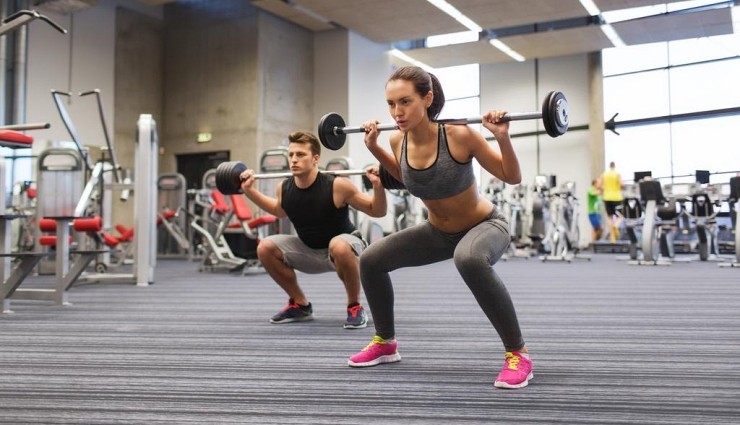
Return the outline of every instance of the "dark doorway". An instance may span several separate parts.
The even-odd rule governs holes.
[[[177,165],[177,172],[183,175],[186,179],[188,189],[200,189],[202,185],[202,178],[206,171],[216,168],[221,162],[230,161],[230,151],[217,151],[215,152],[210,152],[190,154],[182,154],[176,155]]]

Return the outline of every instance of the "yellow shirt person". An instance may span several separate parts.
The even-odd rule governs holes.
[[[606,221],[610,234],[610,242],[614,243],[619,237],[619,227],[621,223],[621,215],[617,214],[617,210],[621,208],[621,203],[623,198],[622,191],[623,186],[621,176],[615,169],[615,162],[610,162],[608,170],[603,173],[599,180],[599,186],[602,191],[602,198],[604,202],[606,217]]]

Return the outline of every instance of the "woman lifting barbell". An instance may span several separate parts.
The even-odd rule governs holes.
[[[504,217],[488,200],[478,194],[472,163],[473,158],[494,176],[509,184],[518,184],[521,179],[519,164],[508,133],[509,123],[504,111],[492,110],[482,115],[482,125],[495,135],[499,150],[494,150],[479,132],[466,125],[448,125],[434,122],[443,107],[445,99],[440,83],[435,76],[417,67],[401,67],[387,81],[385,89],[389,111],[398,128],[390,137],[390,153],[378,145],[378,120],[364,123],[366,146],[387,171],[404,184],[409,192],[423,201],[429,212],[428,221],[392,234],[370,245],[360,258],[361,281],[374,321],[376,334],[369,345],[349,359],[349,366],[360,367],[400,361],[394,326],[393,289],[389,273],[399,268],[419,266],[453,258],[459,272],[500,337],[506,350],[504,367],[493,384],[501,388],[520,388],[526,386],[532,377],[532,363],[529,358],[512,301],[504,284],[491,267],[506,250],[510,242],[509,226]]]

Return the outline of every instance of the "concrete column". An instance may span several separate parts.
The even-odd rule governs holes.
[[[603,80],[602,57],[601,52],[593,52],[588,54],[589,101],[589,130],[590,136],[589,141],[590,151],[591,177],[594,179],[599,177],[604,170],[605,158],[604,114],[603,103]]]

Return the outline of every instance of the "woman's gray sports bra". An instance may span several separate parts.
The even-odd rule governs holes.
[[[407,157],[407,135],[403,136],[400,166],[403,183],[411,194],[421,199],[431,200],[447,198],[459,194],[471,186],[476,181],[472,165],[472,160],[462,163],[455,160],[449,152],[445,128],[444,124],[439,124],[437,157],[432,165],[425,169],[415,169],[409,165]]]

